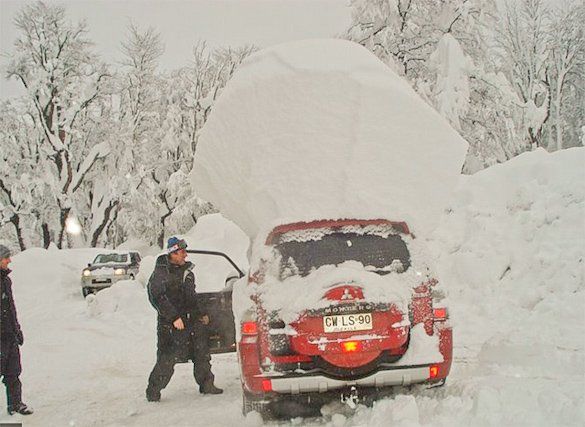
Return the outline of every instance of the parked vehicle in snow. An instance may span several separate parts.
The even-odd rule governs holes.
[[[381,220],[346,220],[302,222],[275,227],[267,236],[264,247],[255,249],[262,254],[248,281],[252,302],[238,325],[240,332],[237,344],[242,384],[244,414],[255,410],[268,417],[312,416],[325,403],[337,399],[352,405],[358,402],[368,403],[392,391],[394,387],[414,384],[443,385],[449,373],[452,359],[452,330],[448,322],[447,309],[442,301],[438,281],[415,267],[412,254],[418,252],[420,242],[416,242],[406,223]]]
[[[116,252],[114,253],[108,253],[98,254],[91,264],[90,262],[87,267],[83,269],[81,279],[82,292],[84,297],[91,293],[94,293],[102,289],[109,287],[118,281],[123,280],[134,279],[137,275],[139,270],[141,258],[139,252]]]

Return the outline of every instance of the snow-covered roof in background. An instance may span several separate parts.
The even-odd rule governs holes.
[[[201,134],[192,181],[199,196],[214,203],[222,213],[235,222],[251,237],[280,219],[293,220],[352,217],[371,218],[378,217],[406,221],[415,233],[434,227],[450,191],[458,178],[468,145],[440,115],[424,102],[406,82],[360,45],[342,40],[311,40],[283,44],[263,50],[247,58],[225,88]]]

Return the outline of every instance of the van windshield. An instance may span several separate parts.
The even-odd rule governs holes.
[[[348,261],[357,261],[364,265],[365,269],[382,275],[392,272],[404,272],[410,267],[410,256],[407,246],[400,234],[390,234],[386,235],[345,232],[333,232],[328,234],[324,234],[315,239],[305,240],[289,240],[281,238],[275,247],[281,256],[280,275],[284,278],[294,275],[306,276],[313,270],[325,265],[338,265]]]

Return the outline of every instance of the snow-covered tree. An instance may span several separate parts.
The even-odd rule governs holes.
[[[200,43],[194,47],[191,65],[181,69],[171,75],[162,98],[160,128],[163,134],[158,147],[159,157],[153,166],[153,171],[149,188],[156,189],[153,199],[153,206],[158,208],[159,225],[157,242],[162,248],[165,235],[176,233],[189,228],[195,223],[198,217],[213,210],[212,206],[198,198],[192,190],[187,178],[193,166],[199,134],[212,109],[213,104],[238,65],[254,49],[248,46],[237,49],[219,49],[215,51],[209,51],[204,43]]]
[[[535,148],[542,145],[542,135],[543,127],[550,114],[550,96],[548,68],[548,59],[549,53],[547,28],[547,15],[541,0],[523,0],[519,2],[507,2],[497,39],[500,49],[499,53],[502,71],[510,82],[518,99],[518,103],[522,110],[522,123],[525,130],[527,148]]]
[[[117,168],[126,179],[127,188],[117,209],[117,225],[130,237],[138,237],[163,247],[165,235],[190,228],[199,216],[214,209],[208,204],[197,198],[193,192],[187,178],[192,168],[199,133],[205,122],[217,97],[236,67],[251,50],[250,48],[209,51],[203,42],[195,46],[191,64],[166,76],[158,72],[158,61],[164,49],[159,36],[153,28],[142,31],[131,24],[127,41],[123,45],[124,60],[120,79],[119,133],[122,151],[116,156],[120,160]]]
[[[550,78],[552,93],[551,109],[553,113],[552,128],[554,132],[550,137],[555,139],[547,146],[550,150],[579,145],[579,130],[585,123],[585,24],[585,2],[573,2],[563,3],[551,12],[551,30],[548,35],[548,41],[550,48]]]
[[[78,218],[81,224],[86,244],[93,247],[104,244],[108,241],[107,233],[115,218],[116,210],[120,203],[120,197],[126,187],[125,180],[121,175],[120,163],[121,159],[120,152],[121,144],[118,135],[118,124],[113,103],[115,87],[111,86],[108,90],[108,96],[104,96],[98,103],[94,104],[94,109],[100,108],[100,113],[93,117],[84,117],[83,123],[85,132],[88,136],[88,140],[97,143],[107,143],[110,148],[109,155],[99,159],[89,173],[83,185],[83,189],[77,199],[78,213]]]
[[[566,0],[566,7],[537,0],[523,0],[503,2],[487,0],[351,0],[352,24],[344,36],[363,45],[410,82],[418,93],[439,111],[469,142],[470,146],[464,172],[471,173],[496,163],[505,161],[526,150],[541,146],[551,149],[581,144],[585,98],[585,77],[583,53],[583,10],[585,6],[582,0]],[[558,10],[551,16],[545,5]]]
[[[256,49],[251,46],[245,46],[238,48],[222,48],[211,51],[204,42],[200,42],[194,47],[190,65],[179,70],[171,75],[171,81],[169,97],[170,104],[167,119],[175,122],[173,126],[177,133],[174,137],[190,145],[191,153],[195,155],[198,136],[212,109],[213,104],[220,95],[221,91],[236,69],[247,56]]]
[[[435,105],[440,114],[446,118],[457,130],[461,131],[461,127],[460,118],[466,115],[469,107],[470,97],[469,76],[473,67],[473,63],[463,50],[460,44],[450,33],[446,33],[439,41],[435,51],[431,55],[429,59],[430,68],[434,70],[436,75],[436,80],[434,85],[433,96]]]
[[[463,172],[467,174],[471,174],[497,163],[501,163],[506,161],[526,150],[522,129],[516,122],[514,118],[521,114],[514,91],[505,76],[488,68],[476,68],[474,73],[470,78],[470,100],[469,109],[462,121],[462,133],[470,144]]]
[[[59,218],[57,224],[45,220],[46,227],[56,230],[54,238],[58,247],[62,247],[65,239],[65,226],[70,213],[80,211],[76,205],[76,197],[96,162],[110,153],[108,142],[90,141],[82,123],[85,118],[100,115],[100,109],[93,107],[101,97],[109,75],[107,69],[91,51],[91,44],[86,37],[86,27],[84,22],[74,25],[66,20],[64,9],[59,5],[39,3],[25,5],[17,15],[14,22],[20,34],[15,43],[15,49],[9,56],[10,62],[7,68],[7,76],[18,79],[24,87],[37,124],[43,135],[40,160],[46,181],[54,192],[59,210]]]
[[[440,34],[432,19],[437,16],[436,10],[437,2],[430,0],[351,0],[350,5],[352,9],[352,24],[345,37],[364,46],[376,54],[380,59],[402,75],[407,76],[414,84],[419,78],[424,80],[426,72],[426,62]]]
[[[30,232],[39,208],[45,203],[52,204],[52,200],[38,197],[42,196],[39,191],[45,187],[38,167],[40,154],[40,135],[35,129],[33,119],[26,114],[26,107],[17,102],[5,101],[0,106],[0,138],[2,142],[2,149],[0,159],[0,228],[5,230],[8,225],[14,228],[10,234],[14,236],[21,250],[25,249],[34,239]]]
[[[162,245],[166,223],[173,210],[169,197],[168,181],[170,177],[185,161],[183,150],[174,134],[174,130],[167,120],[169,105],[168,92],[170,88],[169,81],[158,72],[158,62],[164,50],[159,34],[151,27],[143,31],[130,24],[128,38],[123,44],[124,61],[121,78],[120,105],[120,131],[123,153],[119,156],[122,161],[120,168],[128,179],[128,187],[125,193],[118,218],[121,226],[129,236],[143,238],[151,243]]]
[[[382,60],[408,79],[418,93],[438,110],[470,143],[469,163],[463,171],[470,173],[499,161],[504,161],[517,152],[516,148],[508,147],[510,135],[515,135],[515,127],[510,125],[510,103],[508,95],[500,85],[501,79],[490,55],[493,28],[497,22],[497,9],[494,0],[379,0],[373,1],[355,0],[351,2],[353,9],[353,24],[347,32],[346,37],[363,45],[376,54]]]
[[[116,125],[112,130],[117,138],[112,144],[115,159],[107,165],[109,169],[107,182],[101,183],[100,188],[108,188],[108,191],[98,193],[105,208],[100,227],[109,234],[108,239],[113,240],[117,243],[129,236],[142,238],[146,234],[154,231],[151,227],[144,228],[144,224],[154,224],[157,213],[151,209],[153,195],[147,191],[155,163],[160,160],[160,153],[157,146],[162,134],[160,127],[160,112],[162,88],[166,83],[163,77],[158,74],[158,62],[165,49],[159,35],[152,27],[142,30],[132,23],[128,27],[127,37],[122,43],[123,58],[120,71],[117,76],[117,82],[113,120]]]
[[[517,118],[522,116],[522,109],[518,102],[514,89],[502,71],[500,62],[495,54],[497,33],[493,30],[499,26],[499,14],[495,3],[491,1],[484,1],[475,3],[473,20],[458,28],[458,40],[473,64],[469,73],[469,104],[465,115],[461,116],[461,133],[470,144],[463,172],[470,174],[496,163],[504,162],[526,150],[522,127]]]

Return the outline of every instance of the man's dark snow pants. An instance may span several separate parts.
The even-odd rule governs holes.
[[[3,378],[2,381],[6,386],[7,406],[10,407],[17,405],[21,403],[21,390],[22,386],[18,376],[22,373],[20,358],[20,352],[18,344],[14,339],[3,337],[0,340],[1,363],[0,372]]]
[[[149,390],[153,392],[159,392],[167,386],[174,372],[174,367],[176,363],[181,363],[192,359],[193,365],[193,372],[195,380],[201,389],[207,383],[213,383],[214,377],[211,370],[207,327],[202,325],[190,330],[187,329],[180,331],[170,326],[158,324],[157,333],[158,342],[157,355],[157,361],[149,377],[148,386]]]

